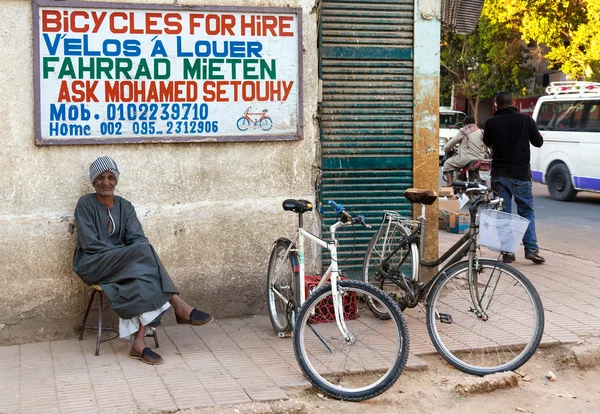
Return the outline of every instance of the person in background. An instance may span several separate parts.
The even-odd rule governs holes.
[[[176,315],[176,321],[180,324],[203,325],[212,321],[213,317],[188,305],[179,295],[178,291],[150,243],[145,236],[132,204],[124,198],[114,195],[120,173],[116,162],[110,157],[105,156],[94,160],[89,169],[89,178],[96,191],[80,197],[75,210],[75,215],[77,234],[77,244],[73,261],[73,270],[88,285],[99,284],[108,298],[111,305],[119,317],[119,336],[123,338],[135,335],[129,357],[154,365],[163,363],[162,357],[145,345],[146,330],[158,326],[163,315],[172,305]]]
[[[458,153],[449,158],[444,162],[443,171],[449,186],[452,182],[452,171],[459,170],[463,168],[472,161],[486,158],[486,148],[482,141],[483,132],[475,123],[475,119],[469,116],[465,118],[464,126],[460,128],[456,136],[445,145],[444,150],[446,152],[453,150],[458,143],[459,147]]]
[[[483,140],[485,144],[492,149],[492,169],[491,173],[492,187],[505,202],[506,210],[510,214],[513,198],[517,206],[518,214],[522,217],[528,219],[530,223],[523,237],[523,241],[525,252],[525,258],[537,264],[545,263],[545,259],[540,255],[536,236],[532,189],[532,179],[530,165],[530,144],[540,148],[543,144],[543,138],[539,132],[535,122],[531,116],[519,113],[513,105],[514,100],[511,92],[505,91],[497,94],[495,99],[496,111],[493,117],[489,118],[485,123]],[[515,259],[514,254],[503,254],[504,263],[512,263]]]

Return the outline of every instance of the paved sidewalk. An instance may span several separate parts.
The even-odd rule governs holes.
[[[221,320],[204,327],[174,326],[159,328],[160,352],[166,362],[158,366],[150,366],[128,358],[129,342],[118,339],[101,345],[100,356],[94,356],[95,342],[91,333],[81,343],[77,339],[0,347],[0,413],[113,413],[147,411],[175,411],[187,408],[286,399],[290,389],[309,386],[297,366],[290,338],[276,338],[266,315],[245,318]],[[515,266],[533,282],[542,297],[546,320],[543,344],[577,342],[581,336],[600,334],[600,286],[599,263],[544,250],[546,265],[534,265],[519,256]],[[434,352],[428,337],[421,310],[416,308],[406,312],[411,341],[411,354],[418,355]],[[440,231],[440,250],[445,251],[459,236]]]

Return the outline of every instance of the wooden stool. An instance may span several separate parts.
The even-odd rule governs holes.
[[[99,354],[100,344],[119,337],[119,333],[117,329],[111,328],[103,328],[102,324],[103,310],[103,291],[101,286],[97,285],[92,285],[92,289],[93,289],[90,300],[85,313],[81,327],[80,332],[79,340],[82,340],[84,335],[85,329],[93,329],[97,330],[97,340],[95,354],[97,357]],[[86,325],[87,318],[97,292],[99,296],[98,326],[96,327]],[[153,337],[157,349],[159,346],[156,330],[154,328],[152,334],[147,334],[146,337]],[[113,332],[113,335],[102,340],[102,330]]]

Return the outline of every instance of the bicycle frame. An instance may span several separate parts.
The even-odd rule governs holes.
[[[409,234],[405,241],[396,248],[384,259],[382,263],[386,263],[396,252],[402,248],[409,247],[418,240],[419,244],[417,257],[418,261],[417,272],[417,283],[422,281],[423,268],[433,268],[438,266],[447,260],[452,256],[449,262],[441,269],[426,283],[418,289],[418,292],[413,292],[408,285],[391,278],[387,279],[413,296],[418,295],[418,301],[427,295],[435,282],[464,257],[468,255],[469,271],[469,287],[470,295],[474,305],[476,314],[486,319],[487,315],[479,300],[478,285],[474,272],[477,246],[476,239],[478,226],[476,223],[476,215],[479,205],[483,204],[485,200],[479,199],[470,206],[470,226],[468,232],[463,236],[447,251],[435,261],[429,262],[422,259],[424,252],[424,238],[421,234],[425,228],[425,205],[421,203],[421,214],[418,218],[420,223],[417,228]],[[391,221],[397,220],[398,224],[402,225],[402,220],[399,214],[391,212],[385,212],[386,216]],[[408,250],[397,267],[401,267],[408,256]]]
[[[255,125],[259,123],[263,120],[267,118],[267,116],[265,112],[255,113],[250,113],[249,111],[249,107],[244,113],[244,118]],[[260,115],[260,118],[256,119],[253,119],[249,116],[251,115],[255,116]]]
[[[304,229],[302,222],[302,218],[300,215],[299,228],[292,242],[285,253],[286,258],[291,251],[297,251],[299,260],[299,289],[298,308],[302,306],[305,301],[306,294],[305,289],[305,251],[304,247],[305,237],[316,243],[320,246],[329,250],[331,257],[331,263],[317,286],[315,290],[325,285],[330,279],[331,283],[331,288],[333,292],[338,292],[338,287],[337,283],[339,276],[339,272],[337,260],[337,240],[335,237],[335,233],[338,228],[347,224],[338,221],[330,227],[331,240],[326,241]],[[347,341],[351,338],[348,330],[342,317],[343,313],[343,303],[341,297],[336,294],[332,294],[336,323],[340,332]],[[297,249],[292,249],[293,245],[297,245]]]

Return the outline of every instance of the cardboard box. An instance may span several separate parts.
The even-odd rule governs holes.
[[[468,215],[454,213],[449,216],[447,231],[451,233],[459,234],[463,234],[467,232],[470,226],[470,216]]]
[[[439,187],[439,189],[438,193],[439,197],[450,197],[454,196],[454,192],[452,187]]]
[[[444,230],[446,229],[448,225],[448,221],[447,219],[439,218],[438,221],[438,229],[440,230]]]
[[[439,201],[439,208],[445,210],[449,211],[453,213],[459,213],[460,211],[460,202],[458,199],[454,199],[440,198]]]

